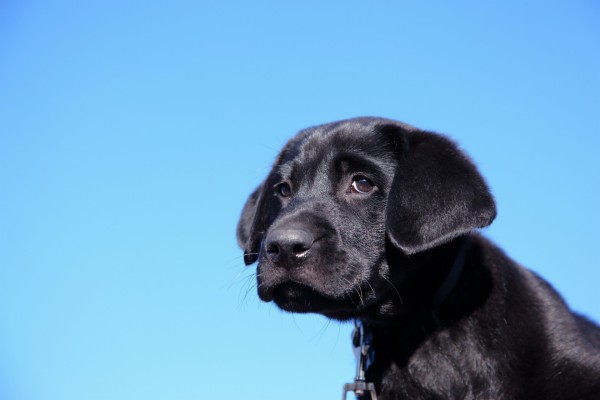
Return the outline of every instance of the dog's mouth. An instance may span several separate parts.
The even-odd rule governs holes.
[[[355,317],[358,310],[356,304],[350,299],[337,299],[324,295],[308,285],[291,281],[287,281],[282,283],[278,284],[267,293],[259,293],[259,297],[264,301],[274,301],[277,306],[283,310],[295,313],[318,313],[334,319],[345,320]]]
[[[300,313],[313,312],[317,312],[324,308],[331,301],[320,294],[312,288],[306,285],[289,281],[280,284],[275,287],[272,293],[273,299],[277,306],[287,311]]]

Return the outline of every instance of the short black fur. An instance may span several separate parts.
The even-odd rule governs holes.
[[[337,320],[359,319],[373,332],[374,362],[367,371],[367,378],[375,383],[380,399],[600,399],[600,330],[593,322],[571,312],[553,288],[541,278],[517,264],[475,230],[490,224],[496,215],[495,203],[486,183],[472,162],[446,137],[391,120],[376,118],[359,118],[308,128],[291,139],[278,156],[270,173],[245,204],[237,231],[239,245],[243,248],[247,265],[258,261],[257,276],[259,297],[291,312],[315,312]],[[459,272],[446,294],[445,288],[461,251],[466,252]]]

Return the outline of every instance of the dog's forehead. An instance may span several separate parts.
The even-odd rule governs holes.
[[[310,169],[318,169],[330,163],[333,159],[342,155],[355,155],[367,158],[385,158],[390,153],[389,144],[380,133],[374,127],[361,124],[336,123],[307,129],[300,132],[291,140],[281,153],[277,163],[278,171],[282,176],[289,176],[294,168],[300,167],[305,170]]]

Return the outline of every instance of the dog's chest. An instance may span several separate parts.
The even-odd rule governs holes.
[[[430,399],[506,399],[511,398],[506,388],[502,387],[502,367],[497,360],[487,356],[474,345],[470,347],[453,343],[449,341],[435,342],[423,345],[407,358],[381,356],[378,362],[376,353],[373,370],[369,371],[368,377],[379,383],[379,400]]]

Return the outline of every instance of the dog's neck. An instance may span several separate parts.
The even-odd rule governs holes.
[[[408,256],[401,254],[396,254],[390,257],[389,263],[392,269],[406,275],[396,278],[393,288],[386,300],[358,318],[364,324],[368,326],[387,328],[397,327],[403,329],[415,323],[421,326],[431,320],[438,323],[444,319],[443,311],[447,309],[456,288],[465,274],[465,268],[472,238],[466,235],[435,249],[418,255]]]
[[[444,326],[448,318],[452,319],[452,313],[448,314],[443,309],[446,302],[450,302],[449,298],[456,288],[463,273],[470,246],[470,237],[466,236],[451,245],[449,253],[455,255],[449,267],[441,268],[445,273],[436,289],[430,296],[430,307],[429,312],[420,311],[412,315],[381,319],[362,318],[355,322],[356,326],[353,336],[353,343],[357,357],[357,374],[354,385],[346,385],[345,390],[358,384],[363,386],[374,384],[367,381],[365,373],[374,361],[378,359],[385,364],[389,357],[399,360],[407,360],[415,349],[434,331]],[[376,373],[369,378],[380,382]],[[387,349],[382,353],[378,353],[378,349]],[[365,392],[361,391],[355,393],[362,394]]]
[[[380,326],[375,327],[365,321],[355,321],[355,329],[353,335],[353,344],[357,361],[357,369],[355,383],[344,385],[344,399],[346,392],[353,391],[361,398],[368,398],[367,391],[375,395],[375,387],[373,383],[366,380],[366,372],[377,357],[377,342],[383,342],[382,348],[393,350],[395,354],[405,359],[426,335],[422,335],[426,330],[426,321],[422,319],[421,324],[421,334],[414,335],[409,333],[410,329],[401,332],[404,340],[393,337],[399,333],[395,328],[387,329]],[[466,235],[461,241],[452,264],[445,277],[435,292],[431,304],[431,308],[430,319],[434,326],[442,324],[438,315],[444,302],[455,288],[462,274],[470,242]],[[374,342],[374,329],[377,337]]]
[[[434,315],[455,288],[461,276],[470,244],[470,237],[467,235],[462,238],[462,243],[455,258],[451,268],[446,277],[436,292],[432,302],[432,311]]]
[[[440,260],[439,256],[444,255],[448,263],[440,268],[425,270],[421,279],[412,281],[399,291],[404,295],[406,290],[412,290],[405,300],[405,304],[397,303],[398,309],[382,316],[374,314],[362,316],[359,320],[372,337],[371,347],[375,355],[374,360],[385,363],[386,358],[400,364],[404,361],[424,342],[436,332],[450,327],[479,308],[486,300],[492,289],[493,285],[489,271],[480,267],[480,237],[474,236],[461,238],[453,243],[447,244],[445,249],[431,257],[425,257],[417,267],[426,267],[427,262],[435,259]],[[425,286],[427,278],[431,282],[434,277],[436,283],[433,287]],[[419,308],[412,306],[419,303],[428,305]],[[381,352],[377,349],[386,349]],[[411,294],[414,298],[410,299]]]

